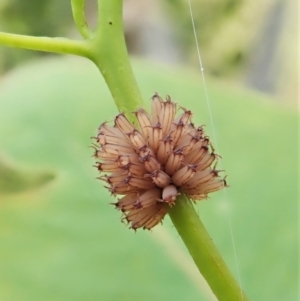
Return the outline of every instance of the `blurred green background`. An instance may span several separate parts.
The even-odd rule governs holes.
[[[117,112],[110,95],[97,69],[87,60],[71,57],[55,57],[44,54],[42,58],[28,58],[36,53],[23,50],[15,50],[1,47],[0,118],[0,301],[22,300],[215,300],[196,269],[169,219],[151,232],[128,230],[120,221],[120,213],[108,204],[113,200],[96,179],[97,173],[92,167],[93,163],[90,137],[96,134],[98,125],[106,120],[111,121]],[[222,155],[222,165],[228,175],[230,188],[212,195],[210,200],[199,203],[197,209],[212,237],[234,274],[238,277],[236,258],[243,288],[251,300],[297,300],[297,255],[298,147],[296,92],[284,95],[280,87],[266,94],[245,88],[245,78],[249,71],[247,59],[227,68],[221,57],[224,52],[213,52],[212,41],[203,39],[203,59],[207,73],[219,78],[206,76],[217,139],[217,153]],[[168,18],[167,36],[179,35],[171,41],[170,57],[176,47],[180,53],[176,59],[163,64],[154,61],[164,60],[164,50],[169,44],[162,46],[160,55],[143,51],[150,41],[141,41],[141,36],[147,37],[150,26],[144,17],[145,30],[138,34],[132,30],[143,22],[135,17],[134,10],[145,13],[138,2],[127,0],[125,4],[125,16],[128,45],[132,53],[145,57],[133,60],[133,66],[146,101],[156,91],[163,95],[170,94],[174,100],[193,111],[195,124],[206,124],[207,134],[213,135],[200,74],[196,68],[191,29],[180,24],[189,22],[187,6],[183,6],[184,1],[143,2],[150,7],[147,17],[160,13]],[[22,1],[5,1],[0,1],[1,29],[12,32],[50,36],[61,35],[75,36],[68,1],[29,1],[26,6]],[[195,7],[194,14],[200,25],[196,30],[212,31],[207,36],[213,39],[218,31],[211,19],[204,22],[202,9]],[[225,17],[224,7],[199,1],[192,3],[206,9],[220,24]],[[234,8],[250,5],[248,1],[231,1]],[[93,24],[93,4],[86,9]],[[238,45],[228,30],[227,42]],[[231,223],[237,259],[234,254],[230,225]],[[245,52],[249,51],[249,60],[254,51],[245,46]],[[265,17],[269,10],[265,0]],[[210,65],[215,57],[219,63]],[[212,60],[207,59],[210,48]],[[157,25],[162,20],[157,15]],[[288,75],[294,80],[292,70]],[[159,43],[152,43],[158,48]]]
[[[293,106],[297,105],[298,87],[297,69],[294,63],[298,61],[298,28],[297,23],[298,17],[297,6],[294,0],[262,0],[258,3],[250,0],[190,0],[193,13],[197,36],[206,73],[230,82],[237,82],[252,89],[273,95],[277,101],[285,102]],[[199,68],[198,59],[188,4],[188,0],[124,0],[124,10],[125,32],[128,46],[130,53],[168,64],[178,64],[189,65],[195,69]],[[66,36],[80,38],[73,25],[69,1],[52,0],[46,1],[32,0],[28,1],[18,0],[0,0],[0,29],[9,32],[25,34],[48,36]],[[24,61],[37,56],[44,56],[48,54],[6,48],[2,48],[0,54],[0,72],[6,71]],[[86,12],[90,26],[95,29],[96,21],[96,0],[86,0]]]

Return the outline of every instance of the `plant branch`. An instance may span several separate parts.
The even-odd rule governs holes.
[[[89,44],[83,41],[77,41],[64,38],[37,37],[25,35],[13,34],[8,33],[0,32],[0,45],[12,47],[22,48],[39,51],[51,52],[65,54],[72,54],[85,57],[90,57],[90,53]]]
[[[131,112],[135,110],[139,107],[143,106],[143,100],[131,67],[124,36],[122,12],[123,2],[122,0],[98,0],[98,9],[99,13],[98,20],[98,28],[95,32],[95,37],[91,40],[92,54],[92,59],[101,72],[109,88],[119,110],[125,113],[128,118],[132,120],[132,116]]]
[[[200,272],[206,280],[219,301],[247,301],[247,298],[229,270],[213,242],[190,201],[183,193],[176,201],[175,205],[170,209],[169,214],[173,223],[181,237]]]
[[[85,18],[84,8],[85,0],[71,0],[71,4],[72,8],[73,18],[77,28],[81,35],[86,39],[92,37],[92,32],[89,28],[87,22]]]

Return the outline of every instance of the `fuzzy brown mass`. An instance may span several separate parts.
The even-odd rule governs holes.
[[[219,171],[214,168],[217,157],[210,143],[209,139],[204,133],[203,126],[195,127],[191,120],[192,112],[180,106],[181,113],[176,117],[177,111],[176,103],[172,102],[169,96],[165,101],[156,93],[152,98],[151,115],[141,108],[134,113],[138,121],[138,127],[131,123],[122,113],[116,116],[114,127],[104,123],[100,126],[96,140],[94,156],[99,160],[95,165],[102,175],[98,178],[106,182],[108,190],[114,195],[122,196],[115,204],[116,208],[122,211],[131,228],[136,229],[140,228],[151,229],[163,219],[169,208],[175,204],[179,192],[184,193],[192,200],[201,200],[207,198],[208,193],[219,190],[226,185],[225,179],[219,177]]]

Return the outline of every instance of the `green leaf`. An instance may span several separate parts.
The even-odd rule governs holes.
[[[12,170],[18,174],[50,174],[56,178],[41,185],[32,186],[29,190],[17,191],[17,184],[14,193],[0,195],[0,300],[6,300],[150,300],[214,300],[201,279],[175,230],[167,218],[164,227],[159,227],[152,232],[139,231],[135,233],[127,229],[120,221],[120,213],[108,204],[114,200],[96,178],[98,174],[93,165],[92,151],[89,147],[100,123],[112,120],[117,111],[106,87],[97,70],[90,62],[72,58],[39,61],[23,67],[2,78],[0,85],[0,130],[1,152],[15,163]],[[297,113],[261,95],[207,79],[217,141],[212,141],[217,153],[222,156],[221,165],[227,171],[230,188],[212,195],[210,200],[199,202],[197,209],[216,244],[233,272],[237,276],[235,258],[229,224],[231,223],[243,289],[251,300],[296,300],[297,258],[296,248],[297,222]],[[206,124],[206,132],[214,140],[200,75],[187,70],[156,65],[151,62],[135,61],[133,66],[145,99],[150,99],[153,93],[168,94],[182,106],[192,110],[194,114],[193,120],[196,125]],[[5,160],[1,159],[2,165],[8,166]]]
[[[49,171],[39,171],[41,172],[33,171],[25,171],[21,170],[20,166],[9,164],[7,163],[7,159],[0,158],[0,194],[21,193],[19,192],[27,191],[32,189],[36,189],[46,184],[50,181],[54,179],[55,175]]]

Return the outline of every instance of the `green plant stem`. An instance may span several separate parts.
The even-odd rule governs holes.
[[[199,270],[206,280],[219,301],[247,301],[247,298],[229,270],[221,256],[196,212],[192,203],[183,193],[176,201],[176,204],[171,209],[169,213],[171,219]]]
[[[84,15],[84,0],[71,0],[74,20],[79,31],[87,40],[83,41],[79,41],[62,38],[37,37],[0,32],[0,45],[42,51],[66,54],[72,54],[89,58],[94,62],[102,74],[109,88],[118,109],[126,114],[129,119],[134,120],[134,116],[130,113],[143,105],[143,100],[131,67],[124,36],[122,16],[123,0],[98,0],[98,29],[92,34],[86,23]]]
[[[122,0],[98,0],[98,8],[99,12],[98,19],[98,28],[95,33],[95,37],[91,40],[92,54],[92,59],[101,72],[109,88],[119,110],[125,113],[128,118],[132,118],[131,112],[142,106],[143,106],[143,100],[131,67],[124,36],[122,12],[123,2]]]
[[[61,38],[38,37],[23,35],[13,34],[0,32],[0,45],[12,47],[22,48],[39,51],[51,52],[65,54],[72,54],[85,57],[90,57],[90,53],[89,44],[83,41],[79,41]]]
[[[85,0],[71,0],[71,4],[72,8],[73,18],[77,28],[81,35],[86,39],[92,37],[92,32],[89,28],[87,22],[85,18],[84,8]]]

